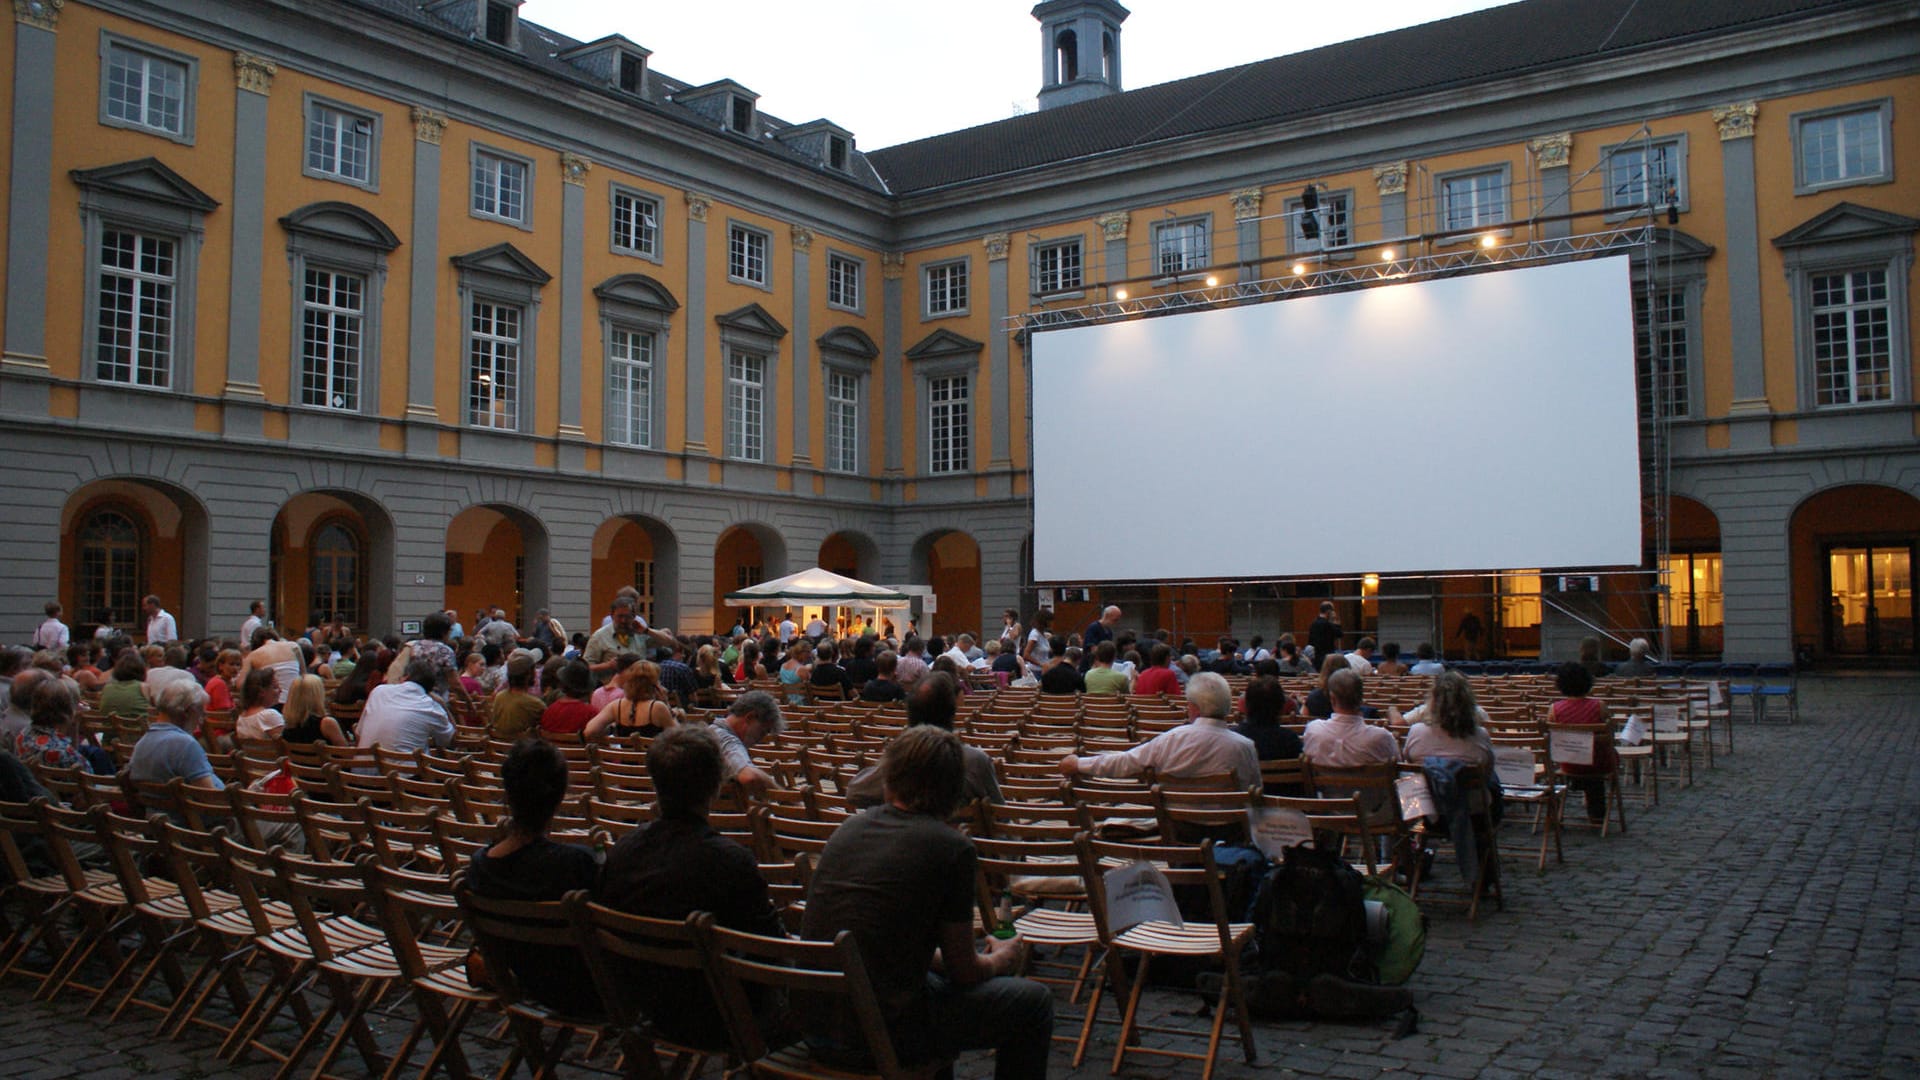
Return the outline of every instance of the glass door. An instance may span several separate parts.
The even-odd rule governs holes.
[[[1915,611],[1911,575],[1913,546],[1867,546],[1829,547],[1827,561],[1829,592],[1826,631],[1829,652],[1854,655],[1894,655],[1914,652]]]

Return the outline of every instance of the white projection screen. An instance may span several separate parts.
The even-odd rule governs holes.
[[[1037,333],[1032,341],[1035,578],[1047,582],[1158,581],[1632,566],[1642,560],[1634,343],[1628,258],[1621,255]]]

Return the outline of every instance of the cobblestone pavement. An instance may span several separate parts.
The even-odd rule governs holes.
[[[1567,833],[1565,864],[1538,873],[1509,853],[1507,905],[1471,925],[1455,910],[1434,913],[1425,961],[1412,983],[1421,1017],[1417,1033],[1395,1040],[1391,1024],[1263,1023],[1257,1028],[1261,1065],[1248,1068],[1229,1037],[1218,1076],[1530,1076],[1920,1076],[1920,925],[1906,916],[1920,901],[1914,824],[1920,812],[1920,679],[1860,677],[1806,679],[1800,725],[1738,723],[1737,751],[1683,790],[1669,785],[1658,808],[1628,810],[1630,833],[1601,838],[1581,830]],[[27,984],[15,979],[0,989],[0,1076],[16,1078],[270,1076],[260,1059],[225,1070],[211,1058],[212,1037],[195,1033],[177,1044],[150,1041],[148,1020],[84,1018],[77,996],[53,1005],[29,1003]],[[1105,1026],[1081,1070],[1070,1073],[1063,1043],[1053,1075],[1104,1076],[1114,1030]],[[1127,1065],[1128,1076],[1198,1076],[1196,1063],[1147,1060]],[[1194,1009],[1194,995],[1154,991],[1148,999],[1159,1020]],[[984,1057],[961,1062],[962,1078],[992,1075]],[[378,1024],[383,1044],[397,1043],[403,1025],[389,1019]],[[476,1045],[475,1066],[498,1065],[500,1052]],[[352,1076],[361,1065],[349,1050],[341,1071]],[[1510,848],[1524,839],[1509,828]]]

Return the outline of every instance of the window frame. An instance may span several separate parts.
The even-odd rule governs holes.
[[[726,459],[753,464],[769,464],[768,454],[772,433],[767,414],[772,395],[772,381],[769,376],[773,355],[736,343],[726,346],[723,376],[723,452]],[[747,453],[745,428],[736,426],[734,415],[734,395],[736,386],[753,386],[758,394],[758,408],[751,410],[758,446],[757,454]],[[734,363],[735,359],[755,361],[759,366],[758,378],[751,382],[734,377]],[[742,421],[748,420],[750,413],[744,403],[739,415]]]
[[[383,118],[379,112],[357,107],[341,101],[307,91],[303,99],[303,138],[301,154],[302,174],[309,177],[339,183],[377,193],[380,189],[380,152],[383,135]],[[313,128],[320,109],[367,121],[369,125],[367,156],[367,178],[360,179],[336,172],[314,167],[310,157]]]
[[[1085,295],[1087,267],[1085,233],[1030,241],[1028,250],[1029,294],[1036,297],[1059,297],[1068,298]],[[1069,248],[1073,249],[1075,278],[1072,284],[1062,283],[1053,288],[1044,288],[1042,262],[1045,253],[1051,251],[1064,251]]]
[[[641,324],[629,318],[608,317],[603,332],[603,346],[607,368],[605,441],[609,445],[635,450],[660,450],[664,404],[661,391],[662,374],[661,352],[666,336],[663,329]],[[643,416],[647,431],[647,438],[619,437],[615,418],[623,415],[616,410],[614,399],[614,377],[623,367],[644,368],[646,375],[647,401],[645,410],[628,409],[623,416],[626,425]],[[615,338],[622,333],[647,339],[648,356],[644,363],[615,355]]]
[[[658,282],[640,275],[620,275],[597,286],[593,291],[600,304],[599,317],[601,332],[602,433],[605,444],[629,451],[655,451],[664,449],[671,376],[668,351],[671,341],[671,318],[680,305]],[[615,332],[645,333],[653,338],[649,377],[651,398],[648,415],[649,439],[646,444],[616,441],[612,436],[616,426],[612,384],[617,361],[612,350]]]
[[[1795,195],[1802,195],[1844,187],[1892,183],[1894,179],[1894,147],[1891,128],[1893,106],[1891,96],[1798,112],[1789,115],[1789,125]],[[1805,156],[1805,129],[1810,124],[1851,114],[1870,112],[1876,113],[1879,136],[1881,167],[1876,173],[1811,182],[1807,177]]]
[[[388,269],[387,257],[399,242],[372,213],[354,207],[342,213],[343,203],[315,203],[299,209],[279,220],[285,233],[289,273],[289,406],[335,416],[378,414],[384,294]],[[303,400],[305,369],[304,341],[305,279],[309,268],[356,275],[365,279],[358,381],[358,403],[352,409],[309,404]]]
[[[609,184],[609,249],[612,253],[643,259],[658,264],[663,263],[664,235],[664,198],[647,191],[618,183]],[[624,247],[618,243],[616,228],[620,219],[619,202],[623,197],[653,204],[652,242],[650,247]]]
[[[180,239],[161,230],[139,228],[110,223],[102,228],[89,253],[93,271],[89,278],[94,315],[90,344],[92,377],[95,382],[130,389],[147,391],[172,389],[177,372],[179,344],[180,286],[184,245]],[[135,283],[136,289],[127,311],[132,324],[127,350],[128,379],[109,378],[101,373],[105,313],[103,281],[110,271]],[[166,287],[166,342],[157,381],[141,381],[140,324],[149,305],[156,302],[150,293],[137,287],[144,281]],[[168,273],[163,276],[137,267],[106,267],[103,255],[108,234],[131,237],[135,242],[133,257],[136,263],[144,261],[148,244],[167,244]]]
[[[532,231],[532,207],[534,199],[536,171],[535,163],[531,158],[475,141],[469,143],[468,211],[470,216],[482,220],[507,224],[526,231]],[[483,210],[477,206],[478,193],[475,189],[483,157],[505,164],[518,164],[523,170],[523,186],[518,216],[507,216],[494,211]],[[494,205],[499,206],[498,183],[496,178]]]
[[[842,475],[858,475],[863,471],[862,432],[861,416],[866,398],[867,371],[851,365],[826,362],[822,385],[823,401],[823,442],[822,467],[825,471]],[[843,380],[852,387],[851,398],[835,396],[835,380]],[[841,419],[847,429],[836,437],[836,405],[843,408]],[[836,440],[846,454],[844,460],[835,460]]]
[[[1503,227],[1511,218],[1512,193],[1511,164],[1506,162],[1474,166],[1435,174],[1436,206],[1437,218],[1435,232],[1449,238],[1444,242],[1455,242],[1465,236]],[[1474,223],[1456,227],[1451,220],[1448,184],[1456,181],[1471,180],[1482,177],[1494,177],[1500,194],[1497,209],[1490,220],[1481,221],[1477,201]]]
[[[970,474],[973,470],[974,431],[977,372],[954,366],[922,371],[920,380],[923,402],[920,412],[925,424],[924,450],[925,474],[930,477],[945,477]],[[951,461],[943,469],[935,453],[936,413],[940,403],[934,400],[935,383],[957,381],[964,381],[966,392],[964,421],[955,429],[963,434],[965,445],[963,457],[957,464]]]
[[[290,403],[304,408],[336,413],[355,414],[366,412],[369,339],[369,310],[377,284],[372,274],[362,270],[335,265],[319,259],[299,259],[297,267],[296,287],[299,297],[295,311],[295,332],[300,342],[295,354],[296,374]],[[354,363],[355,396],[351,404],[338,406],[330,404],[332,377],[328,378],[327,402],[316,403],[307,399],[307,342],[306,327],[308,310],[312,305],[307,295],[306,278],[317,273],[356,278],[361,284],[360,307],[357,311],[359,342]],[[329,311],[343,310],[329,307]]]
[[[964,256],[959,258],[938,260],[922,264],[920,275],[922,290],[921,312],[924,320],[968,316],[971,311],[971,257]],[[934,310],[933,276],[937,272],[950,272],[957,269],[960,275],[959,290],[962,296],[958,304],[938,311]],[[953,287],[950,282],[947,287],[950,304]]]
[[[1355,190],[1349,188],[1333,190],[1322,189],[1317,193],[1323,213],[1319,238],[1310,241],[1301,234],[1299,224],[1304,208],[1298,196],[1287,198],[1282,205],[1288,240],[1288,254],[1310,254],[1339,251],[1356,246],[1353,237],[1353,213]],[[1336,200],[1343,200],[1345,222],[1339,227],[1345,230],[1346,239],[1340,243],[1328,243],[1327,239],[1331,226],[1326,210]]]
[[[465,298],[463,340],[464,428],[489,432],[517,432],[526,430],[530,420],[530,401],[522,392],[529,382],[528,344],[530,339],[530,305],[482,290],[474,290]],[[474,386],[477,380],[475,345],[483,336],[473,328],[479,306],[485,303],[498,311],[516,311],[517,334],[511,339],[491,334],[485,335],[485,340],[500,342],[511,341],[514,347],[513,366],[514,382],[512,394],[513,415],[508,425],[478,422]],[[496,377],[488,381],[497,395],[499,382]],[[499,369],[498,356],[497,352],[492,356],[495,372]]]
[[[1912,285],[1913,233],[1905,231],[1792,242],[1782,253],[1788,279],[1794,327],[1794,356],[1799,410],[1812,415],[1900,408],[1913,403],[1910,345],[1913,313],[1909,301]],[[1886,271],[1890,376],[1890,397],[1881,401],[1820,404],[1814,355],[1812,278],[1819,275],[1880,269]]]
[[[772,292],[774,253],[772,232],[741,221],[729,220],[727,235],[727,279],[730,283],[747,286]],[[735,274],[734,255],[735,236],[743,237],[750,241],[757,238],[762,245],[761,260],[761,273],[759,279]],[[750,269],[751,253],[750,249],[743,256],[743,268]]]
[[[1604,195],[1609,221],[1619,221],[1666,211],[1667,202],[1655,200],[1645,203],[1618,201],[1613,175],[1614,160],[1617,155],[1646,148],[1672,147],[1675,164],[1675,205],[1681,214],[1690,211],[1690,143],[1686,132],[1606,145],[1601,150],[1601,169],[1604,179]]]
[[[866,260],[830,248],[827,254],[825,295],[827,307],[864,316],[866,309],[866,295],[865,280]],[[834,299],[834,272],[836,263],[844,264],[851,269],[855,285],[854,302],[850,303]]]
[[[1171,218],[1154,222],[1151,232],[1152,277],[1161,280],[1179,280],[1189,275],[1202,275],[1212,263],[1215,237],[1210,212]],[[1176,229],[1188,229],[1197,227],[1199,231],[1199,251],[1197,255],[1184,256],[1181,267],[1168,269],[1165,262],[1168,236]]]
[[[80,205],[84,241],[83,329],[79,367],[84,381],[92,385],[145,392],[194,392],[198,269],[204,242],[204,218],[219,205],[160,164],[132,163],[92,170],[76,170],[69,174],[81,188]],[[101,252],[106,231],[121,230],[167,238],[175,244],[174,306],[167,385],[143,386],[98,378]],[[171,185],[180,190],[162,194],[153,190],[154,185]]]
[[[197,56],[158,46],[110,30],[102,29],[98,50],[99,66],[99,91],[98,118],[101,125],[155,135],[183,145],[195,145],[198,81],[200,62]],[[182,67],[181,126],[176,130],[110,115],[112,53],[115,48],[140,54],[150,59]],[[146,104],[143,93],[143,113]]]

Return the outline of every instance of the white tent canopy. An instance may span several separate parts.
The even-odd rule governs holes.
[[[753,607],[785,604],[803,606],[853,606],[877,608],[906,608],[911,599],[905,594],[843,576],[819,567],[815,567],[726,594],[725,599],[731,607]]]

